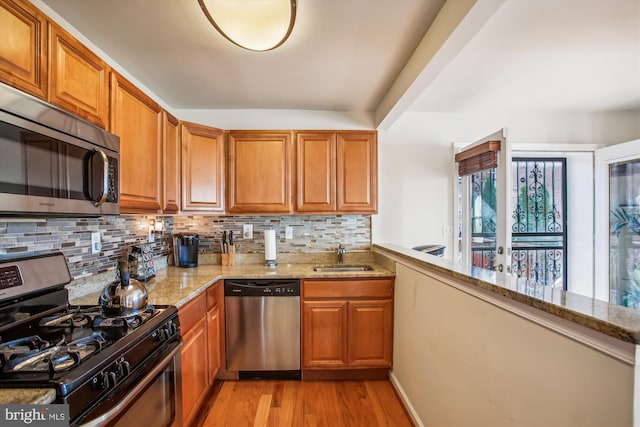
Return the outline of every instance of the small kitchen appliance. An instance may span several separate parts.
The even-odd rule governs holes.
[[[65,286],[71,279],[64,255],[60,253],[0,261],[0,388],[51,388],[55,390],[55,404],[69,404],[70,426],[137,425],[144,423],[165,427],[180,425],[182,419],[181,406],[181,341],[177,308],[169,305],[147,305],[131,315],[112,314],[99,305],[70,305]]]
[[[43,101],[0,83],[0,183],[0,214],[11,214],[100,215],[119,214],[119,188],[120,138],[88,122]]]
[[[198,266],[198,256],[199,236],[196,234],[180,233],[173,236],[173,243],[174,263],[176,267],[191,268]]]

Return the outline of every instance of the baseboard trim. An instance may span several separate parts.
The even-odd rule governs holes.
[[[414,425],[418,427],[424,427],[423,423],[416,411],[407,395],[393,372],[389,374],[390,381],[396,392],[407,414],[411,419]]]

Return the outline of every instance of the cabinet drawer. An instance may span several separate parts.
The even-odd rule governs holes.
[[[183,335],[187,333],[198,321],[204,319],[206,311],[206,294],[203,293],[179,309],[179,314],[181,333]]]
[[[386,278],[382,279],[356,279],[338,280],[334,279],[324,280],[304,280],[302,286],[303,298],[357,298],[361,297],[372,298],[391,298],[393,294],[393,279]]]

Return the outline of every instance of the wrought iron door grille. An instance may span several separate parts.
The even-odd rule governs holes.
[[[514,275],[530,284],[539,284],[567,289],[566,271],[567,259],[566,240],[566,158],[512,158],[513,185],[512,268]]]

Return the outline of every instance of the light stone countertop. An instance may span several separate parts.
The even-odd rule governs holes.
[[[149,295],[149,304],[182,306],[202,293],[212,284],[220,279],[241,278],[247,279],[258,278],[298,278],[302,279],[317,278],[321,279],[332,278],[361,278],[392,277],[396,273],[376,263],[366,263],[374,267],[373,271],[353,272],[338,272],[324,273],[314,272],[313,267],[318,264],[283,263],[273,267],[267,267],[261,264],[240,264],[232,266],[208,265],[200,265],[194,268],[179,268],[171,266],[156,272],[156,277],[144,283]],[[100,290],[80,295],[70,295],[70,303],[76,305],[96,304],[101,293]]]
[[[34,388],[30,389],[0,389],[0,404],[49,404],[54,402],[56,394],[54,389],[40,388]]]
[[[380,245],[376,244],[373,248],[377,255],[395,257],[408,263],[440,273],[523,304],[628,343],[640,344],[640,311],[555,288],[541,285],[533,287],[528,287],[513,280],[509,274],[497,273],[469,266],[460,266],[444,258],[426,254],[397,245],[387,244]]]
[[[148,291],[150,304],[182,306],[199,295],[206,290],[208,286],[221,279],[230,278],[344,278],[362,277],[366,278],[395,276],[393,272],[374,262],[365,262],[373,267],[374,271],[362,272],[319,273],[313,271],[314,264],[282,263],[273,268],[267,267],[261,264],[241,264],[224,267],[220,265],[200,265],[194,268],[179,268],[172,266],[156,271],[156,277],[144,283]],[[45,404],[52,403],[55,398],[55,389],[0,389],[0,404],[16,403],[21,404]],[[76,289],[70,294],[70,303],[76,305],[93,305],[97,304],[101,291],[96,291],[95,287],[87,286],[88,292],[83,294]]]

